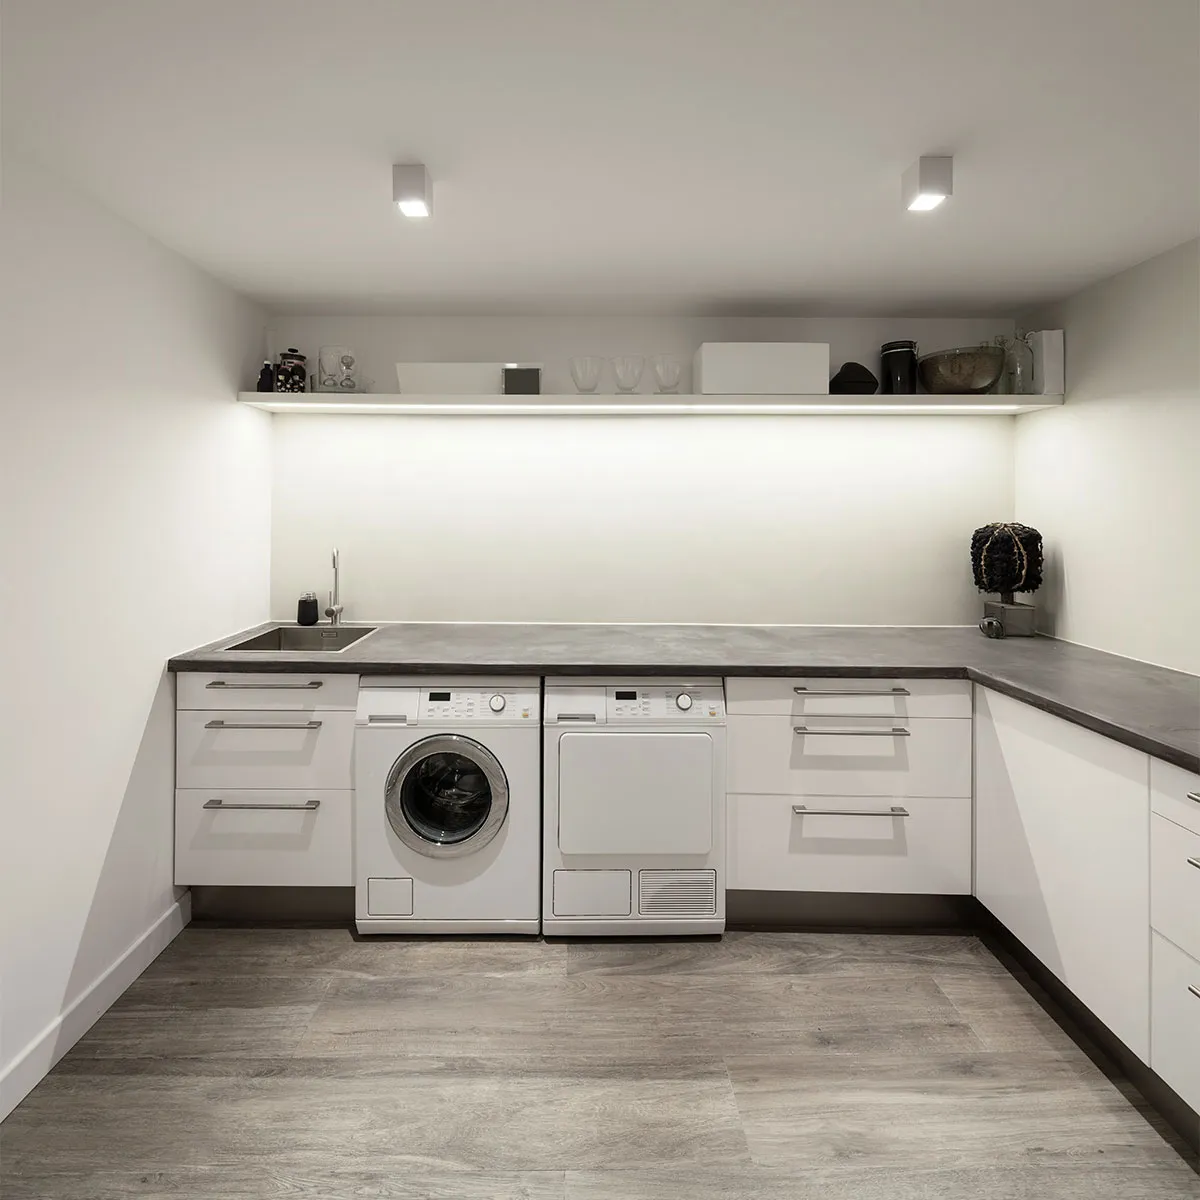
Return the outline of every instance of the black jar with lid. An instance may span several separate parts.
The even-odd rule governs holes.
[[[917,343],[911,340],[897,340],[883,344],[880,351],[881,373],[881,394],[908,395],[915,394],[917,390]]]

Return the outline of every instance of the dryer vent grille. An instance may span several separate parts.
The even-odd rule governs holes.
[[[639,875],[639,911],[640,915],[675,916],[716,915],[716,872],[711,870],[640,870]]]

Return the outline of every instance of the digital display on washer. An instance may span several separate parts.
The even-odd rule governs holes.
[[[632,700],[636,701],[638,698],[638,691],[631,691],[617,690],[614,697],[618,700]]]
[[[447,702],[451,701],[451,692],[431,692],[429,694],[429,700],[432,702]]]

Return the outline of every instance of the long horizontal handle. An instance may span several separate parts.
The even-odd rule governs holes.
[[[231,803],[218,798],[214,798],[204,802],[203,809],[252,810],[283,810],[314,811],[320,807],[320,799],[311,799],[301,803],[284,803],[276,804],[260,802]]]
[[[220,719],[214,719],[205,724],[204,729],[215,730],[306,730],[318,729],[322,727],[323,722],[319,720],[311,720],[303,722],[282,723],[274,722],[231,722]]]
[[[815,728],[808,726],[800,725],[794,727],[794,733],[798,735],[870,736],[897,737],[904,737],[911,736],[911,731],[903,727],[894,727],[886,729]]]
[[[797,695],[813,697],[836,697],[879,696],[894,697],[912,695],[908,689],[901,687],[895,687],[887,689],[839,689],[817,690],[802,686],[792,688]]]
[[[301,690],[318,689],[323,686],[323,682],[318,680],[302,682],[231,682],[223,680],[215,680],[206,684],[206,689],[233,689],[256,690],[272,689],[281,690]]]
[[[595,713],[559,713],[557,717],[558,721],[568,721],[595,722],[597,718]]]
[[[1200,988],[1193,985],[1188,985],[1188,990],[1190,993],[1200,999]]]
[[[900,806],[893,806],[886,810],[866,809],[857,809],[811,808],[804,805],[793,805],[792,810],[795,815],[869,816],[888,817],[907,817],[911,815],[908,810]]]
[[[1200,792],[1187,792],[1187,798],[1192,801],[1200,804]]]
[[[1200,870],[1200,858],[1189,858],[1186,860],[1189,866],[1190,865]]]

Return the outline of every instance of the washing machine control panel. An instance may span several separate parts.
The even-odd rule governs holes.
[[[716,685],[649,685],[607,688],[607,718],[611,721],[644,720],[648,722],[681,721],[706,721],[725,718],[723,687]]]
[[[423,723],[433,721],[494,723],[498,721],[521,723],[536,723],[540,717],[539,692],[535,689],[432,687],[421,690],[418,719]]]

